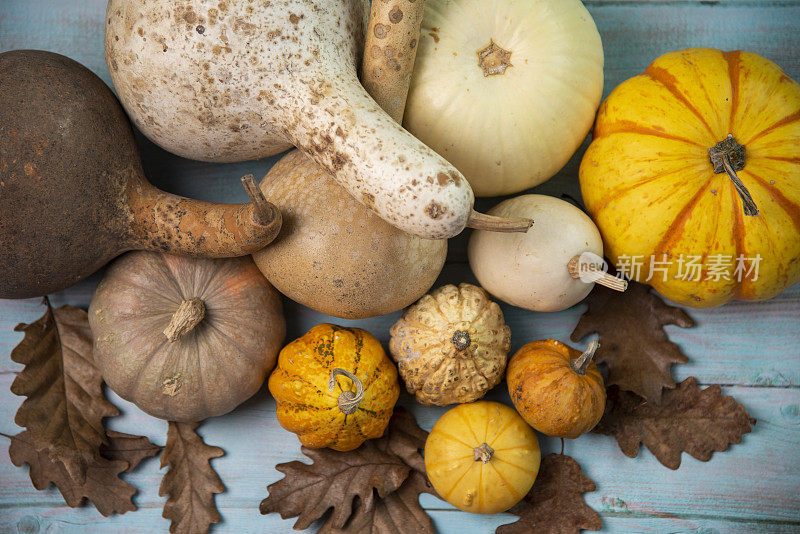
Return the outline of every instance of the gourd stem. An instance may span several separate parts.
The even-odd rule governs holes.
[[[742,201],[745,216],[757,216],[759,212],[758,208],[748,190],[739,177],[736,171],[744,169],[746,152],[744,146],[736,142],[732,134],[728,134],[728,136],[713,147],[708,149],[708,154],[715,174],[727,173]]]
[[[580,266],[580,255],[575,255],[568,263],[567,267],[570,274],[573,279],[577,279],[582,278],[586,281],[594,282],[610,289],[621,292],[627,291],[628,285],[628,281],[601,270],[592,270],[588,269],[582,273]]]
[[[266,199],[251,173],[242,177],[241,181],[254,207],[253,212],[253,219],[255,223],[265,227],[272,224],[279,215],[277,208]]]
[[[468,348],[471,344],[471,339],[468,331],[462,330],[456,330],[451,337],[451,341],[454,345],[457,350],[462,351]]]
[[[507,233],[517,232],[526,233],[534,223],[533,219],[525,218],[511,218],[499,217],[482,213],[472,210],[471,214],[467,222],[466,226],[473,229]]]
[[[586,351],[581,354],[578,358],[570,361],[570,366],[575,373],[579,375],[585,375],[591,361],[600,344],[597,340],[593,340],[589,345]]]
[[[479,446],[474,448],[473,452],[474,454],[474,461],[482,461],[484,464],[490,461],[495,451],[491,446],[484,442]]]
[[[167,327],[163,332],[164,334],[171,343],[177,340],[191,331],[202,321],[206,313],[206,308],[204,302],[199,298],[194,297],[184,300],[172,316]]]
[[[334,368],[331,372],[328,385],[328,391],[334,391],[336,384],[336,376],[341,374],[353,381],[356,387],[356,393],[348,390],[343,391],[339,396],[337,400],[339,408],[345,415],[349,415],[355,412],[364,396],[364,388],[362,383],[355,375],[348,371],[341,368]]]

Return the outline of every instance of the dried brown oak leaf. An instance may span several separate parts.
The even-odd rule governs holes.
[[[46,489],[51,483],[55,484],[68,506],[75,507],[81,506],[84,498],[88,499],[103,516],[135,510],[132,499],[137,490],[118,476],[129,467],[128,461],[97,458],[86,465],[84,482],[78,483],[70,476],[63,462],[52,459],[46,451],[36,451],[30,432],[26,430],[11,438],[11,444],[9,448],[9,455],[13,464],[19,467],[26,463],[29,465],[29,475],[34,486],[38,490]]]
[[[589,308],[583,315],[571,336],[572,341],[578,341],[595,332],[599,334],[600,347],[595,355],[595,362],[607,364],[609,374],[605,385],[618,385],[622,390],[631,391],[653,403],[660,404],[663,388],[675,388],[675,382],[671,374],[671,365],[677,363],[686,363],[689,359],[669,340],[662,327],[670,324],[685,328],[694,327],[694,322],[683,310],[665,304],[658,295],[651,292],[648,286],[631,281],[626,292],[622,293],[597,285],[587,300]]]
[[[53,461],[62,461],[69,474],[79,486],[84,484],[86,472],[89,464],[100,459],[100,446],[107,443],[102,418],[118,415],[120,411],[103,397],[101,375],[92,363],[92,339],[86,312],[68,305],[53,309],[45,298],[47,310],[40,319],[30,324],[19,324],[14,330],[24,332],[24,338],[11,354],[12,360],[25,366],[12,383],[11,390],[14,394],[26,397],[16,414],[15,422],[29,431],[29,440],[36,451],[46,451]]]
[[[543,458],[534,486],[521,502],[511,508],[508,512],[521,518],[516,522],[499,526],[495,534],[520,534],[534,532],[545,532],[551,534],[567,534],[578,533],[582,530],[601,530],[602,524],[600,516],[584,502],[582,493],[595,491],[596,487],[593,481],[584,474],[579,464],[572,458],[566,455],[553,453]]]
[[[223,492],[225,488],[221,480],[210,464],[210,460],[224,455],[224,451],[220,447],[206,445],[195,431],[198,423],[183,423],[169,422],[167,440],[161,458],[161,467],[170,466],[163,478],[159,490],[159,496],[169,495],[162,514],[164,518],[171,520],[170,533],[192,534],[209,532],[211,524],[220,522],[221,518],[214,502],[214,494]]]
[[[106,445],[102,445],[100,451],[103,457],[109,460],[119,460],[124,461],[129,465],[125,470],[126,473],[133,471],[140,462],[147,458],[154,457],[161,451],[161,447],[150,442],[147,437],[132,435],[112,430],[107,430],[107,436],[109,443]]]
[[[703,390],[699,389],[695,377],[689,377],[672,390],[665,391],[662,406],[654,405],[629,392],[621,391],[617,388],[610,388],[605,415],[593,432],[614,435],[623,453],[630,457],[637,456],[640,443],[644,444],[662,464],[671,469],[677,469],[680,465],[682,452],[686,452],[698,460],[708,461],[714,451],[724,451],[731,443],[740,443],[744,434],[750,432],[755,419],[750,418],[745,408],[732,397],[723,395],[719,385],[713,385]]]
[[[331,516],[317,534],[432,534],[436,532],[435,528],[431,519],[419,503],[419,495],[424,492],[437,495],[423,473],[414,470],[398,490],[378,500],[370,510],[358,509],[342,528],[335,528]]]
[[[296,461],[277,465],[276,469],[287,476],[269,486],[269,496],[262,501],[260,508],[262,514],[278,512],[283,519],[299,516],[293,528],[303,530],[333,507],[333,512],[326,521],[325,528],[332,530],[342,529],[350,517],[359,517],[361,521],[373,516],[374,509],[400,489],[413,471],[424,474],[424,461],[420,453],[424,446],[427,433],[417,425],[412,415],[402,408],[397,407],[384,435],[380,439],[369,440],[353,451],[339,452],[328,449],[309,449],[302,446],[301,451],[314,461],[311,465]]]

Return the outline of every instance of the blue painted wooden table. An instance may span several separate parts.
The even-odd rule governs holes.
[[[768,302],[734,303],[709,311],[688,310],[698,327],[686,330],[668,326],[668,334],[691,359],[674,370],[678,380],[695,375],[701,384],[723,384],[723,391],[743,403],[758,423],[744,441],[704,463],[684,455],[679,471],[669,471],[644,448],[636,459],[625,458],[611,437],[590,434],[566,444],[566,453],[577,459],[598,490],[585,496],[588,504],[602,515],[604,532],[727,532],[800,532],[800,283]],[[584,0],[603,37],[606,61],[606,94],[621,81],[640,72],[661,53],[691,46],[752,50],[778,63],[794,79],[800,79],[800,0]],[[223,519],[216,532],[290,532],[293,521],[258,514],[258,502],[267,495],[266,486],[283,476],[274,469],[276,463],[302,458],[296,437],[280,428],[275,417],[275,405],[264,390],[231,414],[205,422],[200,431],[208,443],[223,446],[227,455],[213,462],[228,490],[215,498]],[[35,491],[24,469],[13,467],[0,437],[0,532],[166,532],[169,523],[160,517],[164,500],[157,493],[161,475],[157,459],[145,462],[128,480],[141,491],[134,498],[138,511],[105,519],[92,507],[68,509],[56,490]],[[0,0],[0,51],[29,47],[60,52],[81,62],[110,82],[103,54],[104,0]],[[229,165],[204,164],[175,157],[139,138],[147,176],[159,187],[182,195],[223,202],[247,201],[237,178],[247,173],[263,175],[277,158]],[[13,434],[19,431],[12,418],[22,399],[11,394],[9,387],[20,367],[8,355],[23,336],[12,331],[17,322],[32,322],[44,312],[39,301],[0,301],[0,433]],[[544,314],[503,307],[513,333],[513,351],[529,340],[550,337],[567,341],[585,305],[579,305],[565,312]],[[515,520],[511,515],[480,516],[463,513],[425,494],[421,499],[441,533],[492,532],[497,525]],[[288,301],[285,306],[290,340],[317,323],[327,320],[364,327],[385,342],[397,314],[361,321],[338,321]],[[111,429],[147,435],[159,445],[165,442],[166,423],[147,416],[132,405],[108,393],[124,414],[109,421]],[[534,189],[538,193],[579,197],[576,169],[585,145],[554,179]],[[448,263],[438,283],[474,281],[466,262],[465,235],[451,241]],[[52,297],[52,303],[87,307],[99,275]],[[421,407],[405,394],[399,402],[414,413],[427,430],[445,410]],[[556,451],[561,446],[556,439],[541,438],[544,453]],[[508,401],[500,386],[489,397]],[[480,201],[479,208],[486,209],[498,200]]]

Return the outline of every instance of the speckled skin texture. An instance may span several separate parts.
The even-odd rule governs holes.
[[[109,387],[119,395],[153,416],[172,421],[192,422],[227,413],[259,390],[267,374],[275,365],[285,334],[285,324],[279,295],[262,276],[249,257],[228,259],[198,259],[159,253],[137,251],[122,256],[110,266],[94,295],[89,310],[89,321],[94,337],[94,360]],[[203,300],[206,310],[204,319],[185,335],[170,343],[163,332],[183,301],[193,297]]]
[[[504,217],[531,217],[535,222],[527,233],[502,233],[476,230],[471,236],[468,248],[470,267],[481,285],[494,296],[510,304],[530,310],[547,312],[564,310],[583,300],[595,285],[571,277],[567,265],[571,258],[584,252],[590,252],[603,257],[603,244],[598,230],[590,218],[577,207],[560,199],[544,195],[521,195],[502,202],[490,210],[489,214]]]
[[[371,99],[356,78],[367,8],[363,0],[290,0],[262,2],[251,0],[188,0],[169,2],[158,0],[110,0],[107,11],[106,52],[109,69],[120,99],[137,126],[151,139],[163,147],[185,157],[209,161],[230,161],[260,158],[295,145],[332,174],[356,198],[392,224],[408,232],[425,238],[448,238],[463,231],[475,199],[467,182],[454,167],[400,127]]]
[[[417,401],[424,405],[445,405],[475,401],[500,382],[504,375],[510,344],[510,328],[505,324],[502,311],[483,289],[463,282],[457,287],[453,285],[442,286],[424,297],[407,310],[391,329],[390,351],[398,366],[408,391],[416,396]],[[460,351],[452,341],[456,330],[469,333],[470,345]]]
[[[327,173],[301,152],[296,150],[286,155],[270,171],[261,184],[262,190],[281,210],[284,224],[276,241],[253,255],[257,265],[274,286],[292,300],[332,316],[353,319],[388,314],[412,304],[432,286],[444,264],[447,251],[447,240],[429,240],[407,234],[387,223],[354,199]]]
[[[225,205],[195,201],[158,191],[145,180],[130,123],[112,92],[96,75],[73,60],[50,52],[24,50],[0,53],[0,274],[0,298],[27,298],[59,291],[83,279],[121,252],[135,248],[177,251],[193,255],[220,256],[247,254],[262,247],[274,238],[280,227],[279,215],[266,225],[253,222],[253,205]]]
[[[379,341],[365,330],[324,323],[315,326],[302,337],[291,342],[281,350],[276,370],[269,376],[268,387],[276,402],[277,419],[283,428],[296,434],[304,446],[315,448],[327,447],[340,451],[354,450],[368,439],[380,437],[388,424],[400,392],[396,368],[383,350]],[[340,368],[352,373],[363,384],[364,396],[355,412],[347,415],[339,408],[338,398],[345,391],[356,392],[356,386],[349,377],[336,375],[333,391],[328,389],[331,370]]]
[[[580,357],[582,353],[556,340],[549,339],[527,343],[509,360],[507,376],[509,394],[518,413],[535,429],[545,434],[553,436],[574,439],[594,428],[604,413],[606,398],[606,391],[603,379],[595,363],[591,361],[584,375],[578,375],[570,366],[570,361]]]

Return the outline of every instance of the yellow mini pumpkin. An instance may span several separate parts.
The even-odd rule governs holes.
[[[731,299],[758,300],[770,298],[800,279],[800,142],[800,86],[771,61],[752,53],[695,48],[661,55],[644,73],[618,85],[599,109],[592,142],[583,159],[580,170],[581,189],[586,206],[601,231],[607,256],[636,280],[648,283],[669,299],[685,305],[704,308],[720,305]]]
[[[526,344],[510,359],[506,378],[510,396],[518,412],[533,428],[547,435],[566,438],[576,438],[594,428],[601,418],[605,410],[606,392],[603,379],[597,367],[591,359],[599,345],[596,341],[583,353],[553,339],[547,339]]]
[[[302,337],[290,343],[281,350],[276,368],[269,378],[268,386],[277,403],[277,418],[283,428],[297,434],[302,444],[312,448],[328,447],[340,451],[354,450],[365,441],[382,435],[388,423],[399,395],[399,387],[396,367],[386,355],[377,339],[365,330],[323,323],[314,327]]]
[[[534,431],[513,409],[501,403],[489,401],[480,401],[457,406],[449,410],[436,422],[427,439],[425,446],[425,465],[429,480],[441,497],[454,506],[468,512],[486,514],[503,512],[518,503],[530,490],[538,473],[541,457],[538,441]]]

